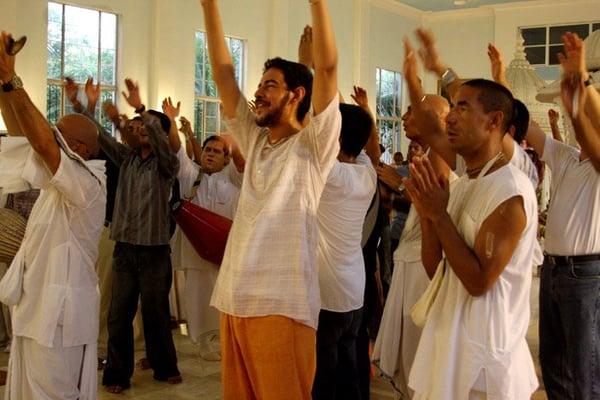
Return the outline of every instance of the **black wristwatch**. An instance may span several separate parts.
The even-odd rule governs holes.
[[[5,92],[9,92],[15,90],[24,88],[23,87],[23,83],[21,79],[16,75],[7,82],[2,84],[2,91]]]

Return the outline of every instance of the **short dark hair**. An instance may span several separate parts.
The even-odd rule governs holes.
[[[210,135],[203,141],[202,145],[202,149],[204,149],[207,144],[212,141],[217,141],[223,143],[223,150],[225,155],[228,155],[229,153],[228,149],[223,138],[218,135]]]
[[[305,89],[305,95],[297,110],[296,119],[301,122],[310,109],[312,93],[313,76],[308,68],[304,65],[277,57],[276,58],[268,59],[264,65],[264,72],[272,68],[278,69],[283,73],[285,82],[289,90],[293,90],[302,87]]]
[[[352,157],[358,156],[368,141],[373,125],[372,117],[365,110],[358,106],[347,104],[340,104],[339,107],[342,118],[342,123],[340,135],[340,143],[341,151],[345,154]]]
[[[514,99],[513,108],[513,117],[511,125],[515,127],[515,130],[513,138],[517,143],[521,143],[525,137],[529,126],[530,114],[528,110],[526,105],[518,99]]]
[[[167,135],[169,134],[171,125],[171,121],[167,115],[161,112],[154,110],[151,109],[147,111],[149,114],[154,116],[158,118],[162,129]]]
[[[506,133],[511,125],[513,120],[514,110],[514,99],[511,92],[505,87],[493,81],[485,79],[472,79],[463,83],[463,85],[474,88],[479,89],[478,101],[482,104],[484,112],[487,113],[498,111],[502,112],[504,116],[502,127],[503,132]]]

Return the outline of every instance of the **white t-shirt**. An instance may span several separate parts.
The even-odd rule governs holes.
[[[545,239],[545,249],[548,254],[566,256],[596,254],[600,254],[600,173],[595,170],[590,160],[580,161],[580,150],[555,140],[547,135],[542,158],[552,170],[552,195],[548,209]]]
[[[34,188],[42,189],[29,217],[22,245],[12,263],[24,262],[23,291],[20,301],[12,308],[13,335],[31,338],[43,346],[52,347],[57,326],[62,324],[63,340],[64,347],[96,343],[98,334],[99,312],[99,295],[95,265],[98,254],[98,245],[105,216],[106,192],[104,169],[104,161],[93,160],[85,162],[71,158],[62,150],[60,163],[55,175],[51,174],[40,156],[30,148],[26,159],[22,166],[20,177]],[[8,141],[14,138],[3,138],[1,142]]]
[[[504,270],[489,291],[478,297],[471,296],[451,267],[447,269],[425,325],[410,374],[409,384],[422,398],[447,400],[467,398],[470,391],[480,374],[485,377],[487,398],[528,399],[538,385],[532,358],[525,339],[530,317],[530,305],[529,301],[537,228],[537,202],[535,193],[528,177],[510,163],[476,181],[464,175],[452,185],[448,209],[462,237],[470,248],[474,248],[475,240],[483,222],[505,201],[516,196],[522,197],[526,219],[526,225],[517,246]],[[473,188],[471,198],[465,202],[465,196]],[[459,217],[455,216],[463,205],[465,208]]]
[[[234,167],[230,164],[220,171],[209,175],[203,174],[195,195],[191,200],[193,203],[227,218],[233,220],[237,206],[239,195],[239,188],[236,184],[238,174]],[[176,238],[179,233],[179,240],[172,240],[173,264],[184,269],[200,269],[217,268],[214,264],[200,257],[185,235],[180,232],[173,237]],[[179,181],[181,198],[184,198],[189,195],[193,186],[199,175],[199,166],[188,157],[182,145],[177,154],[180,166],[177,177]]]
[[[283,315],[316,329],[320,307],[317,262],[317,209],[327,178],[339,151],[339,135],[341,128],[341,115],[339,109],[339,98],[337,94],[324,111],[314,117],[303,130],[272,145],[268,143],[268,129],[256,126],[254,114],[248,109],[246,99],[241,95],[237,110],[237,117],[227,123],[247,158],[237,211],[211,301],[211,305],[228,314],[240,317]]]
[[[319,279],[321,298],[321,309],[337,312],[346,312],[356,310],[363,306],[365,281],[365,272],[361,244],[363,222],[376,189],[377,175],[368,156],[363,151],[356,159],[356,164],[336,161],[331,170],[319,205],[317,218],[319,231],[318,254]]]

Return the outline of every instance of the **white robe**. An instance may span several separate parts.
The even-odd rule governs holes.
[[[0,147],[0,185],[7,191],[19,191],[28,186],[42,189],[39,197],[32,210],[22,244],[10,268],[25,264],[21,297],[11,310],[14,345],[10,360],[5,400],[30,398],[30,390],[34,391],[36,399],[53,398],[51,393],[63,393],[65,381],[77,390],[77,398],[84,400],[96,398],[97,363],[96,350],[98,333],[99,295],[94,265],[98,254],[98,244],[105,215],[106,189],[103,161],[84,161],[69,150],[57,131],[56,138],[61,144],[61,160],[57,171],[52,175],[41,158],[31,148],[25,138],[3,138]],[[77,381],[73,381],[73,375],[69,368],[54,368],[67,353],[79,354],[79,373]],[[49,359],[56,358],[56,363],[49,365],[33,362],[36,355],[30,352],[36,347],[49,349],[44,353]],[[38,380],[46,373],[50,379]]]

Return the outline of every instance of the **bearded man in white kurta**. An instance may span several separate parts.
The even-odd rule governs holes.
[[[10,268],[14,271],[23,268],[22,280],[10,279],[10,270],[3,280],[0,296],[4,301],[10,299],[12,307],[13,341],[11,350],[5,399],[15,400],[34,399],[96,399],[96,355],[99,309],[99,296],[94,265],[98,252],[98,244],[105,213],[106,191],[103,161],[89,160],[98,153],[97,131],[93,123],[85,117],[71,114],[60,120],[56,128],[52,128],[30,100],[14,70],[14,56],[7,55],[6,46],[10,37],[3,33],[0,39],[0,79],[4,83],[0,95],[0,107],[10,132],[17,135],[24,134],[26,138],[10,138],[2,140],[0,151],[1,186],[6,182],[18,183],[19,179],[41,191],[30,216],[22,244]],[[3,174],[9,169],[13,172],[12,178]]]
[[[533,363],[525,338],[529,320],[529,297],[537,224],[537,205],[534,190],[527,177],[503,157],[501,142],[513,115],[513,97],[507,89],[491,81],[476,79],[463,84],[456,95],[454,108],[446,118],[450,145],[466,160],[467,172],[448,189],[448,183],[438,178],[427,159],[417,160],[411,168],[411,179],[405,183],[420,218],[422,230],[422,262],[430,277],[441,273],[439,288],[429,310],[410,375],[409,385],[415,392],[415,399],[528,399],[537,386]],[[417,120],[422,121],[431,117],[423,105],[412,106]],[[445,266],[437,263],[445,256]]]

